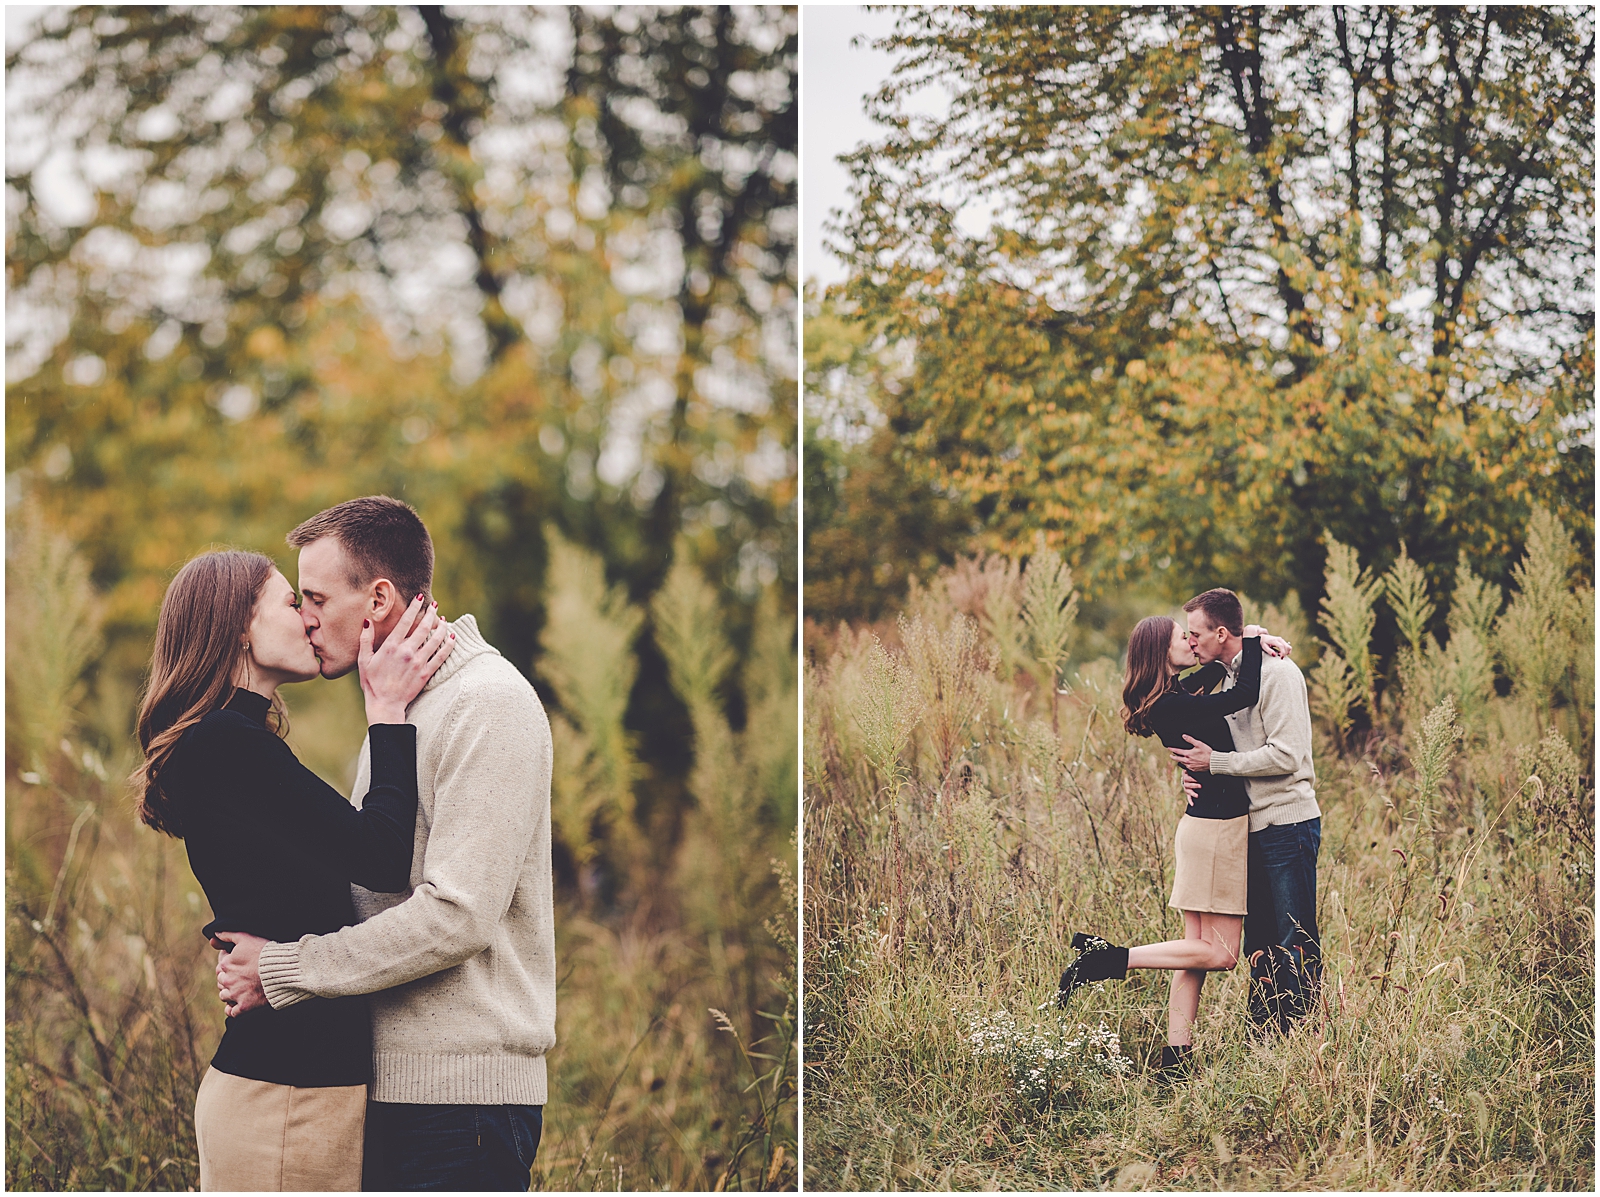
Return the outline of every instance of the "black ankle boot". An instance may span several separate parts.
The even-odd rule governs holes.
[[[1129,948],[1112,945],[1097,937],[1077,932],[1071,943],[1080,953],[1076,960],[1064,971],[1060,979],[1057,1003],[1059,1007],[1065,1008],[1073,992],[1082,985],[1109,979],[1125,980]]]
[[[1180,1081],[1192,1075],[1194,1066],[1192,1045],[1165,1045],[1162,1050],[1161,1063],[1157,1073],[1158,1078],[1165,1081]]]

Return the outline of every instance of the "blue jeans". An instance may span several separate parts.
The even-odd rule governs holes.
[[[427,1105],[372,1102],[368,1106],[363,1189],[370,1191],[481,1191],[526,1192],[542,1132],[542,1107],[518,1105]]]
[[[1321,840],[1320,817],[1298,823],[1270,826],[1248,834],[1248,912],[1244,921],[1244,950],[1251,969],[1248,1009],[1252,1022],[1258,1029],[1283,1031],[1314,1008],[1319,996],[1322,973],[1320,942],[1316,918],[1316,863]]]

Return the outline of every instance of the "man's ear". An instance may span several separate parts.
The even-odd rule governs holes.
[[[388,578],[378,578],[369,589],[369,613],[374,625],[380,624],[390,617],[397,617],[407,603],[401,599],[394,584]]]

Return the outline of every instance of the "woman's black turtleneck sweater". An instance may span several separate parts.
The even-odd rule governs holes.
[[[1243,653],[1234,687],[1214,694],[1192,693],[1188,689],[1202,689],[1221,679],[1223,666],[1213,662],[1163,694],[1149,712],[1148,724],[1165,747],[1190,749],[1185,733],[1216,751],[1234,751],[1234,744],[1226,716],[1254,705],[1259,699],[1262,657],[1260,637],[1250,637],[1243,640]],[[1196,818],[1231,819],[1249,814],[1249,798],[1243,778],[1204,772],[1190,774],[1200,781],[1202,789],[1185,811]]]
[[[224,709],[212,712],[184,734],[166,766],[164,788],[181,819],[190,863],[216,917],[201,933],[241,931],[284,943],[336,931],[355,922],[350,883],[381,892],[400,892],[409,885],[417,799],[415,727],[380,723],[370,726],[372,784],[360,810],[299,762],[287,744],[267,728],[268,698],[240,688]],[[365,997],[330,998],[313,998],[280,1010],[263,1007],[230,1019],[211,1066],[233,1075],[301,1088],[366,1084],[371,1079],[371,1033]]]

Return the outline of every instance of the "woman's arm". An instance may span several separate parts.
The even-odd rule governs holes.
[[[405,635],[396,627],[381,648],[374,650],[375,628],[364,622],[359,660],[369,725],[371,784],[359,810],[299,762],[283,742],[272,736],[272,771],[277,774],[276,788],[288,799],[281,805],[290,825],[283,829],[293,842],[302,842],[350,881],[376,892],[401,892],[409,888],[418,795],[415,727],[405,723],[406,709],[454,647],[453,633],[419,594],[402,617],[400,627],[410,626]]]
[[[1198,694],[1209,690],[1225,676],[1226,670],[1219,662],[1212,662],[1179,679],[1179,687],[1189,694]]]
[[[249,822],[258,827],[267,824],[288,844],[303,846],[307,854],[326,862],[347,880],[377,892],[400,892],[409,887],[417,803],[416,728],[406,724],[374,724],[369,728],[372,782],[360,809],[303,765],[284,742],[265,729],[251,728],[252,751],[241,755],[237,768],[253,768],[257,775],[247,787],[255,809]]]
[[[1251,636],[1243,639],[1243,654],[1235,685],[1230,689],[1212,694],[1188,694],[1181,691],[1174,692],[1167,701],[1175,701],[1182,704],[1180,708],[1183,712],[1222,715],[1231,714],[1255,705],[1259,698],[1261,677],[1262,645],[1259,637]]]

